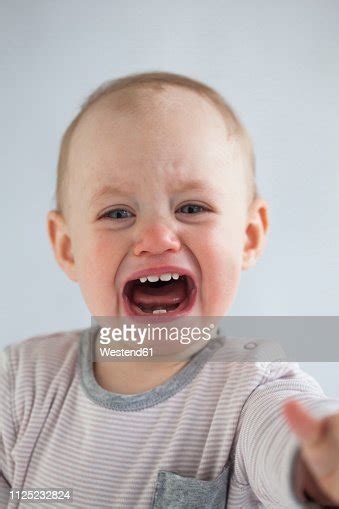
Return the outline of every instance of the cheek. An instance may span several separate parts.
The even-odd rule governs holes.
[[[235,229],[217,228],[205,229],[204,235],[200,235],[191,241],[195,243],[196,247],[195,251],[198,255],[203,265],[202,269],[209,270],[209,272],[214,273],[221,277],[233,267],[238,267],[241,263],[243,247],[243,239],[241,231]]]
[[[123,243],[117,242],[109,232],[105,232],[105,234],[88,235],[83,242],[79,242],[75,251],[75,256],[78,280],[82,293],[87,305],[94,316],[114,314],[114,309],[117,297],[114,285],[114,280],[117,269],[125,253]]]
[[[87,238],[86,242],[82,243],[81,248],[77,252],[76,262],[82,279],[87,278],[95,278],[101,282],[109,272],[112,278],[112,269],[114,266],[118,257],[117,247],[108,236],[101,235],[96,237],[95,236]]]
[[[201,297],[207,314],[213,316],[223,316],[229,308],[236,294],[241,272],[243,241],[241,229],[223,228],[206,230],[203,240],[200,244],[200,250],[196,249],[196,253],[201,253],[197,257],[201,269],[202,281],[202,293]]]

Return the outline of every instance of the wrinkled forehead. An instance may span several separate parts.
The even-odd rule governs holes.
[[[85,112],[73,134],[68,163],[73,181],[80,179],[88,185],[95,185],[99,180],[110,180],[116,171],[125,180],[143,175],[147,181],[152,178],[166,180],[170,183],[174,178],[183,180],[193,172],[196,178],[217,179],[216,172],[219,168],[234,168],[236,156],[235,139],[221,114],[211,102],[194,92],[176,87],[169,87],[163,90],[144,89],[119,91],[102,98]]]

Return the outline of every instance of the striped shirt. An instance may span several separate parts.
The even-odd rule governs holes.
[[[121,395],[104,390],[95,379],[91,357],[92,337],[88,329],[31,338],[9,346],[1,353],[0,452],[0,508],[33,507],[28,503],[12,500],[9,489],[72,489],[72,500],[62,505],[51,500],[39,503],[39,508],[67,507],[104,509],[195,508],[291,508],[304,506],[296,499],[293,487],[293,467],[298,449],[296,440],[288,428],[281,413],[282,400],[292,396],[304,403],[314,416],[321,417],[339,410],[339,401],[327,399],[316,381],[300,369],[297,363],[264,361],[273,356],[268,342],[251,343],[219,337],[211,341],[191,359],[181,370],[160,386],[141,394]]]

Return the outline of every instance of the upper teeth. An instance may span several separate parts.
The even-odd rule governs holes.
[[[148,280],[150,282],[155,282],[159,281],[159,279],[162,281],[168,281],[172,278],[176,280],[179,278],[179,274],[177,273],[164,273],[166,274],[161,274],[160,277],[158,276],[152,275],[145,277],[143,277],[139,278],[140,282],[144,283],[145,282]]]

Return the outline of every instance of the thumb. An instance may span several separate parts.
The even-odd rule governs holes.
[[[297,400],[288,400],[283,407],[283,412],[288,423],[302,444],[309,446],[316,446],[318,442],[322,439],[325,433],[324,421],[315,419]]]
[[[318,479],[322,479],[332,473],[336,466],[337,461],[335,448],[328,438],[328,419],[316,420],[297,400],[292,400],[285,403],[283,408],[283,412],[292,430],[299,440],[301,448],[301,453],[309,469]]]

